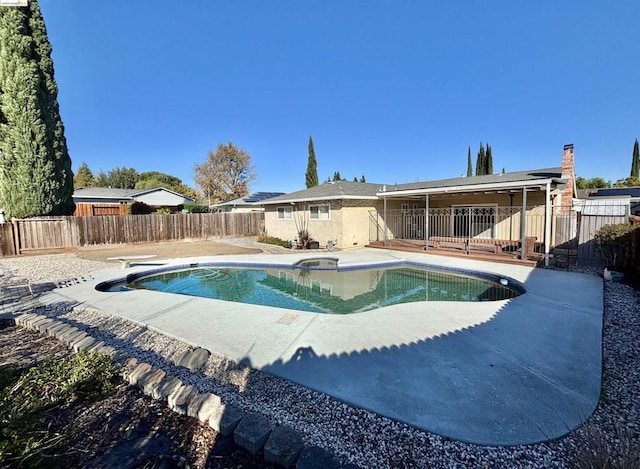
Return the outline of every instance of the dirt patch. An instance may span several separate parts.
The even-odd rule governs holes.
[[[111,257],[141,255],[155,255],[157,260],[164,260],[185,257],[249,254],[260,254],[262,249],[245,247],[234,245],[218,240],[205,240],[203,241],[185,241],[112,245],[106,246],[89,246],[78,249],[77,256],[89,260],[106,262]]]
[[[254,456],[247,451],[234,445],[232,438],[222,436],[209,427],[192,418],[176,414],[160,402],[143,395],[138,389],[121,382],[114,393],[108,397],[95,402],[80,399],[61,406],[50,409],[43,413],[41,431],[52,435],[65,435],[65,444],[52,452],[42,454],[47,467],[85,467],[89,468],[118,467],[132,468],[137,467],[153,468],[160,467],[223,468],[274,468],[275,466],[265,463],[261,454]],[[15,368],[23,368],[33,366],[47,358],[60,358],[72,354],[63,344],[56,340],[25,329],[0,323],[0,365]],[[19,467],[19,460],[0,462],[3,467]]]

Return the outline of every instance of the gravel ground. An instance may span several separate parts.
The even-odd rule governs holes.
[[[202,373],[192,374],[172,366],[171,359],[187,348],[186,344],[128,322],[96,311],[82,310],[43,310],[39,312],[82,325],[92,334],[113,345],[127,348],[130,355],[165,369],[203,391],[213,392],[221,396],[224,402],[237,404],[246,409],[261,413],[277,423],[290,425],[304,436],[305,442],[316,444],[330,451],[343,462],[351,462],[363,467],[387,468],[416,467],[444,468],[463,467],[520,467],[524,468],[571,467],[605,467],[604,465],[580,466],[579,462],[596,460],[602,451],[614,468],[617,460],[636,463],[625,467],[640,467],[640,319],[639,292],[627,284],[607,282],[604,288],[603,377],[602,397],[596,410],[584,425],[562,438],[542,444],[510,447],[490,447],[461,443],[393,421],[368,411],[352,407],[325,395],[261,372],[212,356]],[[35,281],[60,281],[85,275],[91,271],[114,265],[80,259],[74,254],[1,259],[0,265]]]

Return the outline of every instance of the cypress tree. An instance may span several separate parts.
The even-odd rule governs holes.
[[[480,143],[480,148],[477,156],[476,169],[476,176],[485,175],[486,173],[486,157],[484,147],[482,143]]]
[[[317,164],[312,137],[310,135],[308,146],[308,161],[306,173],[306,187],[309,188],[317,186],[318,184]]]
[[[491,148],[488,143],[486,146],[486,169],[485,174],[492,175],[493,173],[493,164]]]
[[[630,177],[640,178],[640,153],[639,146],[637,138],[634,144]]]
[[[471,156],[470,145],[468,148],[468,152],[467,171],[467,177],[469,177],[473,176],[473,170]]]
[[[51,47],[37,0],[31,0],[27,7],[0,7],[0,208],[4,209],[8,217],[23,217],[43,215],[68,215],[74,212],[73,193],[73,175],[57,99],[58,92],[51,55]]]

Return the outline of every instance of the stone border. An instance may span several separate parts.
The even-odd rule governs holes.
[[[164,370],[137,360],[93,337],[85,331],[58,320],[34,313],[17,314],[5,319],[10,323],[60,340],[76,353],[85,350],[112,356],[119,366],[122,378],[130,384],[136,386],[146,395],[158,400],[165,401],[170,409],[179,414],[195,418],[209,426],[224,436],[233,436],[234,443],[255,455],[262,451],[264,460],[286,468],[309,469],[330,468],[357,469],[358,466],[351,464],[341,465],[333,455],[316,445],[305,445],[300,434],[288,426],[274,424],[267,418],[257,413],[247,413],[237,406],[224,404],[219,396],[212,393],[200,393],[193,386],[184,384],[181,380],[168,375]],[[208,350],[199,347],[179,355],[174,364],[195,372],[203,367],[211,354]]]

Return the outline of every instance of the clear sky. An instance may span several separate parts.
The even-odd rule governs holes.
[[[313,136],[320,182],[338,172],[348,180],[364,175],[368,182],[393,184],[466,175],[468,146],[474,163],[481,141],[491,144],[495,173],[560,166],[564,143],[574,143],[577,175],[615,180],[629,176],[634,139],[640,138],[640,0],[442,1],[412,0],[244,0],[138,1],[40,0],[52,47],[61,111],[74,170],[85,160],[93,172],[131,166],[140,172],[156,170],[173,175],[193,186],[193,165],[205,161],[208,151],[230,141],[250,153],[258,177],[251,190],[289,192],[305,188],[308,136]]]

